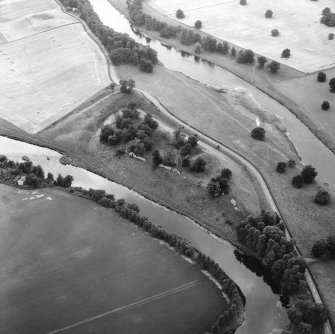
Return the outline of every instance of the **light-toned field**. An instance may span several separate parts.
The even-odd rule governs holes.
[[[24,0],[22,1],[4,1],[1,6],[0,25],[0,38],[3,42],[0,46],[0,66],[2,70],[2,79],[0,83],[0,117],[29,132],[35,133],[52,123],[69,112],[105,86],[110,82],[107,61],[104,55],[98,46],[89,36],[80,22],[73,18],[63,13],[57,3],[53,0]]]
[[[93,203],[53,189],[47,189],[36,191],[25,191],[0,185],[0,207],[2,214],[0,221],[0,235],[1,277],[0,294],[1,307],[0,318],[0,332],[21,334],[70,333],[117,333],[142,334],[146,333],[173,334],[184,333],[189,334],[204,333],[208,327],[226,307],[225,300],[220,291],[196,266],[185,261],[177,254],[117,215],[113,210],[100,207]]]
[[[322,8],[329,7],[334,11],[335,7],[333,0],[308,1],[304,0],[283,0],[279,1],[273,0],[248,0],[248,6],[240,6],[239,1],[223,0],[150,0],[149,5],[168,16],[177,20],[175,16],[176,9],[182,9],[187,17],[179,22],[193,26],[195,21],[199,19],[203,22],[202,30],[217,37],[245,48],[251,49],[257,53],[278,61],[306,73],[313,72],[325,68],[335,66],[335,41],[328,40],[328,34],[335,30],[320,23]],[[292,56],[287,60],[281,58],[281,51],[286,48],[290,48]],[[264,16],[266,9],[271,9],[274,13],[273,18],[268,19]],[[271,29],[278,29],[281,35],[275,38],[270,35]]]

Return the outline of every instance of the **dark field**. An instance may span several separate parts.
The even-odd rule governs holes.
[[[225,307],[225,302],[217,288],[200,271],[198,267],[185,261],[176,253],[128,223],[111,210],[99,207],[88,201],[51,189],[42,190],[35,193],[0,185],[0,257],[1,261],[0,280],[0,333],[8,334],[71,333],[170,333],[202,333],[212,324]],[[35,196],[40,194],[45,195],[39,199]]]

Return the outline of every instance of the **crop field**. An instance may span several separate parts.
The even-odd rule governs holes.
[[[335,29],[324,25],[320,23],[321,13],[325,7],[330,7],[335,12],[334,0],[307,1],[303,0],[248,0],[248,5],[244,6],[240,5],[238,0],[233,1],[229,0],[150,0],[149,4],[158,11],[176,20],[175,14],[177,9],[183,9],[185,17],[181,22],[193,26],[196,20],[201,20],[203,24],[202,31],[247,49],[251,49],[257,53],[278,61],[305,73],[310,73],[318,70],[335,66],[335,40],[328,40],[328,34],[335,31]],[[281,58],[281,51],[287,48],[291,49],[291,58],[287,59]],[[273,17],[269,19],[265,18],[265,11],[270,8],[273,12]],[[278,29],[281,34],[277,37],[271,37],[271,29]]]
[[[4,1],[0,8],[0,65],[2,69],[2,79],[0,84],[1,94],[0,117],[10,122],[28,132],[35,133],[52,123],[72,110],[88,98],[107,85],[110,81],[108,74],[108,64],[101,50],[85,31],[83,26],[75,19],[63,13],[54,0],[25,0],[23,1]]]
[[[0,325],[0,333],[99,333],[146,333],[191,333],[203,333],[226,306],[219,289],[197,267],[184,260],[175,252],[135,227],[121,218],[112,210],[99,207],[93,203],[53,189],[47,189],[36,191],[25,191],[0,185],[0,205],[2,216],[0,223],[0,239],[1,273],[0,298],[1,302]]]

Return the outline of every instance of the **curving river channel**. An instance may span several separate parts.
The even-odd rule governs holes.
[[[318,170],[318,179],[322,182],[327,183],[332,190],[335,191],[335,156],[322,142],[318,140],[308,128],[301,122],[285,107],[247,82],[222,68],[205,61],[201,61],[192,55],[179,51],[172,47],[167,46],[158,41],[144,37],[140,34],[135,34],[131,28],[128,20],[109,3],[108,0],[90,0],[91,4],[103,23],[111,27],[116,31],[126,33],[139,43],[146,44],[150,44],[150,47],[157,51],[159,60],[166,68],[183,73],[187,76],[210,86],[225,88],[242,92],[249,98],[249,104],[255,104],[267,113],[279,118],[287,131],[288,137],[294,145],[301,158],[303,164],[311,164]],[[327,164],[323,163],[327,160]]]
[[[57,176],[59,172],[63,175],[70,174],[74,177],[73,186],[79,186],[85,188],[103,189],[107,192],[115,194],[117,198],[124,198],[128,201],[139,205],[142,214],[152,220],[155,224],[160,225],[169,231],[183,237],[194,245],[198,249],[214,259],[239,286],[246,298],[246,318],[243,324],[235,333],[242,334],[278,334],[288,323],[285,309],[281,306],[277,289],[271,282],[260,266],[250,260],[241,258],[240,254],[231,244],[212,235],[189,219],[144,198],[134,191],[83,169],[67,165],[62,165],[59,161],[61,156],[58,152],[0,136],[0,143],[1,153],[13,160],[20,161],[23,155],[27,155],[34,164],[40,164],[46,172],[50,172]]]

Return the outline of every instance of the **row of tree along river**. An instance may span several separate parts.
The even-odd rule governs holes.
[[[137,204],[140,208],[141,214],[147,217],[157,225],[161,226],[171,233],[178,235],[191,242],[193,246],[217,262],[220,266],[235,282],[241,289],[246,299],[246,319],[243,325],[237,330],[237,334],[249,334],[256,333],[260,334],[279,333],[288,323],[286,313],[279,300],[278,289],[272,282],[268,275],[258,263],[242,254],[230,244],[212,235],[189,219],[165,208],[141,196],[134,191],[101,177],[86,170],[68,165],[62,165],[59,161],[61,156],[58,152],[3,137],[0,137],[0,153],[5,155],[12,160],[21,161],[24,155],[28,156],[34,165],[40,164],[46,173],[51,172],[56,176],[60,173],[64,175],[71,174],[74,178],[73,187],[102,189],[109,193],[115,194],[116,198],[123,198],[128,202]]]
[[[289,138],[294,145],[301,158],[303,163],[312,164],[318,172],[318,179],[322,182],[328,183],[331,189],[335,191],[335,175],[333,171],[335,168],[335,155],[322,144],[305,125],[301,122],[286,108],[276,101],[265,94],[255,87],[231,73],[221,68],[206,61],[202,61],[198,58],[180,51],[134,32],[130,25],[128,20],[121,14],[106,0],[90,0],[94,10],[99,16],[102,22],[106,25],[121,33],[126,33],[137,42],[150,45],[151,48],[157,51],[159,61],[167,68],[176,71],[180,72],[191,78],[210,86],[230,89],[234,89],[238,93],[243,94],[248,99],[248,103],[263,109],[264,112],[279,118],[287,131]],[[323,163],[327,160],[327,164]]]

